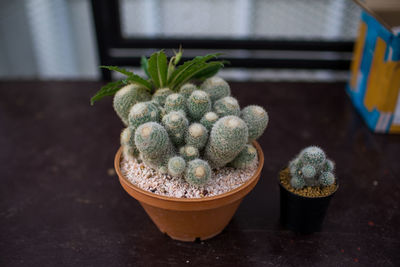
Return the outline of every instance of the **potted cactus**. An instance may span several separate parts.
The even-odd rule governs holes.
[[[267,112],[260,106],[251,105],[241,109],[237,100],[233,97],[228,83],[215,75],[225,62],[215,60],[218,54],[202,56],[178,65],[183,52],[179,50],[168,62],[164,51],[155,52],[149,59],[142,58],[142,68],[149,77],[145,79],[121,68],[110,66],[104,67],[125,74],[128,78],[104,86],[92,99],[92,103],[107,95],[115,94],[113,103],[115,111],[125,125],[121,135],[121,147],[115,156],[115,168],[122,186],[131,196],[137,199],[159,229],[174,239],[185,241],[193,241],[197,238],[204,239],[210,238],[221,232],[229,222],[245,195],[249,193],[258,181],[264,161],[262,150],[255,140],[262,135],[267,126],[269,118]]]
[[[311,146],[302,150],[297,157],[290,161],[288,167],[280,172],[280,207],[281,223],[287,228],[296,232],[305,233],[310,233],[320,231],[330,200],[338,187],[337,179],[335,178],[334,171],[335,166],[334,162],[327,158],[323,150],[316,146]]]

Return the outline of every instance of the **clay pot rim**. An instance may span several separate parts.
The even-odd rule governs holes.
[[[291,194],[296,196],[300,198],[307,199],[321,199],[333,196],[337,191],[339,187],[339,184],[337,178],[335,178],[335,183],[336,187],[334,191],[331,194],[324,196],[309,197],[298,194],[291,191],[286,188],[280,181],[280,173],[285,170],[289,168],[287,167],[284,168],[280,170],[278,177],[278,182],[279,186],[283,188],[283,189]]]
[[[119,148],[115,157],[114,163],[114,167],[121,183],[133,190],[139,193],[151,198],[155,198],[161,201],[169,201],[181,203],[202,203],[213,202],[221,199],[228,198],[240,191],[241,191],[250,185],[256,180],[260,177],[261,173],[264,163],[264,155],[262,149],[256,140],[251,143],[255,146],[256,150],[257,149],[259,161],[257,169],[250,179],[240,186],[232,190],[225,193],[214,196],[209,197],[197,198],[180,198],[164,196],[149,192],[138,187],[132,184],[122,173],[120,169],[120,161],[122,153],[122,147]]]

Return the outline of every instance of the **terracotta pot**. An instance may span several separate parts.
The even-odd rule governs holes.
[[[280,220],[282,225],[286,228],[295,232],[305,234],[309,234],[320,231],[331,199],[339,187],[338,183],[334,192],[329,195],[321,197],[307,197],[296,194],[288,190],[282,185],[278,178],[278,182],[280,187]]]
[[[121,147],[118,151],[115,157],[115,169],[119,177],[119,180],[125,191],[139,202],[161,232],[165,233],[173,239],[184,241],[194,241],[198,238],[202,240],[208,239],[213,237],[220,233],[227,225],[233,216],[244,197],[251,191],[258,182],[264,162],[264,156],[261,148],[257,142],[252,143],[257,148],[259,159],[259,165],[254,175],[241,186],[229,192],[215,196],[200,198],[177,198],[162,196],[143,190],[133,185],[121,173],[120,169]]]

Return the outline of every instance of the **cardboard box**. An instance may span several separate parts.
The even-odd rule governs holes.
[[[399,94],[400,86],[400,0],[370,0],[362,1],[354,0],[363,8],[362,12],[358,38],[355,45],[351,70],[351,78],[347,86],[347,91],[351,98],[353,103],[361,114],[370,129],[376,132],[385,133],[400,133],[400,98]]]

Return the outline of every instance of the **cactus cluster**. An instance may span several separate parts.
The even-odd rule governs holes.
[[[241,110],[238,101],[230,95],[230,88],[227,82],[217,76],[208,79],[199,87],[190,83],[185,84],[175,92],[165,87],[155,91],[152,97],[148,96],[140,101],[136,99],[138,94],[128,94],[124,91],[115,95],[114,102],[122,102],[123,97],[126,103],[133,103],[124,118],[128,125],[121,134],[121,144],[126,158],[138,158],[152,168],[162,173],[167,173],[172,176],[181,177],[193,185],[204,185],[212,176],[211,168],[220,168],[228,165],[235,168],[247,168],[253,165],[257,158],[257,152],[251,142],[260,136],[268,125],[268,116],[265,110],[258,106],[249,106]]]
[[[327,159],[326,155],[322,149],[316,146],[311,146],[302,150],[297,157],[290,162],[288,167],[291,175],[291,178],[290,182],[292,187],[296,189],[300,189],[306,186],[328,186],[334,184],[335,180],[335,177],[333,173],[334,169],[334,162],[328,159]]]

